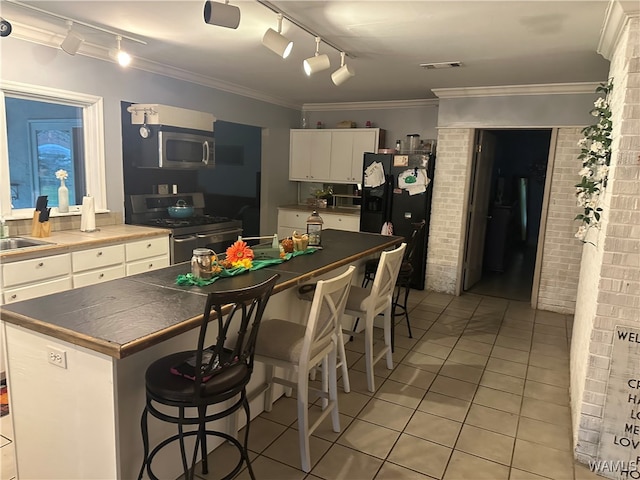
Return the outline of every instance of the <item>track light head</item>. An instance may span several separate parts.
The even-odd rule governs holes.
[[[338,86],[347,81],[347,80],[355,75],[355,72],[353,68],[345,64],[345,52],[341,52],[341,64],[340,68],[332,73],[331,78],[334,84]]]
[[[75,55],[84,41],[84,37],[77,32],[73,30],[73,22],[69,20],[67,23],[68,27],[68,31],[66,36],[60,45],[60,48],[65,52],[70,55]]]
[[[124,67],[128,66],[131,62],[131,56],[125,51],[121,49],[121,36],[116,36],[116,42],[117,44],[116,49],[109,50],[109,56],[113,59],[118,62],[120,66]]]
[[[278,13],[278,30],[276,31],[270,28],[265,33],[262,40],[263,45],[284,59],[288,57],[292,50],[294,43],[282,35],[282,23],[283,15]]]
[[[303,66],[305,73],[309,76],[314,73],[330,68],[330,60],[328,55],[324,54],[320,55],[319,52],[320,37],[316,37],[316,48],[315,55],[304,60],[303,62]]]
[[[239,7],[233,5],[229,5],[228,0],[226,0],[224,4],[219,2],[209,0],[205,2],[204,9],[204,19],[205,23],[218,26],[235,29],[239,26],[240,18],[240,11]]]

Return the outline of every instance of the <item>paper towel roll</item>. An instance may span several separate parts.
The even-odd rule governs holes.
[[[83,199],[81,211],[81,226],[80,230],[84,232],[92,232],[96,230],[95,219],[95,205],[94,198],[90,196],[84,196]]]

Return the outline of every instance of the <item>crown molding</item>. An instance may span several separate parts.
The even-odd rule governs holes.
[[[608,6],[605,16],[598,45],[596,51],[606,59],[610,61],[627,21],[630,16],[640,16],[640,4],[636,1],[627,1],[611,0]]]
[[[172,78],[234,94],[276,105],[297,110],[301,108],[301,104],[266,95],[260,92],[216,79],[166,65],[150,61],[140,57],[133,57],[132,63],[126,68],[139,70]],[[12,37],[17,39],[58,49],[65,36],[54,32],[20,23],[12,22],[13,28]],[[101,45],[84,42],[81,46],[76,55],[84,56],[107,62],[114,63],[109,56],[109,48]]]
[[[446,98],[482,97],[501,96],[543,95],[564,94],[576,94],[593,93],[601,82],[582,82],[580,83],[546,84],[520,85],[485,87],[472,87],[452,88],[432,89],[432,92],[441,99]]]
[[[437,99],[419,99],[415,100],[380,101],[360,102],[325,103],[306,103],[302,105],[302,111],[333,111],[356,110],[380,110],[406,108],[418,108],[434,106],[438,106],[439,103]]]

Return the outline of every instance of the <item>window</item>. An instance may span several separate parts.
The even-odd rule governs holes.
[[[0,161],[0,210],[3,216],[14,218],[30,218],[37,196],[48,195],[48,207],[53,207],[52,214],[57,214],[57,188],[60,184],[55,175],[56,170],[63,169],[69,173],[66,184],[69,189],[70,205],[80,205],[85,194],[91,194],[95,199],[97,209],[106,209],[106,191],[104,177],[104,159],[101,98],[59,90],[2,81],[0,85],[0,112],[6,119],[6,130],[0,131]],[[80,210],[71,208],[72,213]]]

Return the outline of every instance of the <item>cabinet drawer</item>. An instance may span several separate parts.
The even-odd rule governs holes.
[[[299,230],[302,230],[306,232],[306,222],[311,212],[300,211],[286,210],[279,210],[278,217],[278,225],[284,225],[292,226]]]
[[[4,264],[2,273],[3,277],[3,286],[6,287],[28,283],[32,283],[54,278],[70,274],[71,271],[69,254],[62,254],[36,259]]]
[[[141,260],[135,262],[127,263],[126,268],[126,272],[127,276],[150,271],[169,266],[169,258],[167,253],[167,255]]]
[[[327,228],[350,231],[359,231],[359,226],[360,220],[358,216],[350,215],[323,215],[323,228]]]
[[[72,282],[69,276],[59,279],[41,282],[34,285],[5,290],[3,295],[4,303],[7,304],[30,299],[63,291],[68,290],[72,288]]]
[[[126,261],[130,262],[148,258],[166,255],[168,258],[169,252],[169,241],[168,237],[160,237],[156,238],[152,238],[128,243],[125,246]]]
[[[73,275],[73,287],[76,288],[95,284],[123,277],[125,276],[125,268],[123,264],[112,267],[109,267]]]
[[[72,264],[74,273],[107,266],[120,264],[124,263],[124,246],[120,244],[76,252],[72,252]]]

